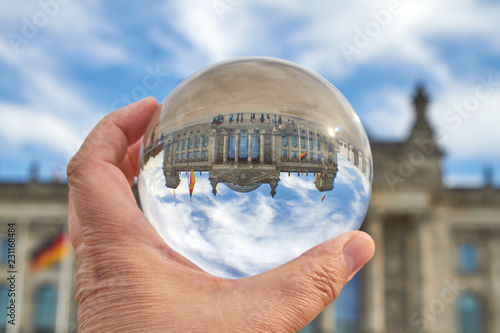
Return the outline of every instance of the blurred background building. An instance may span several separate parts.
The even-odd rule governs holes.
[[[485,185],[481,188],[447,188],[443,186],[440,165],[443,152],[436,143],[433,130],[426,118],[428,98],[422,87],[418,87],[413,98],[416,120],[406,140],[402,142],[372,142],[375,169],[371,202],[363,228],[375,239],[377,250],[373,259],[344,289],[337,300],[301,332],[396,333],[428,332],[433,333],[500,333],[500,191],[494,187],[491,172],[485,172]],[[76,290],[76,268],[68,241],[64,235],[67,218],[67,184],[57,181],[50,183],[39,183],[34,169],[29,183],[0,183],[0,332],[77,332],[77,325],[75,296]],[[16,249],[15,262],[16,326],[8,325],[8,308],[10,301],[10,272],[8,232],[11,222],[15,222]]]

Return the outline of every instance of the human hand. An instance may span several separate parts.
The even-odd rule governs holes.
[[[235,280],[229,280],[211,276],[171,249],[157,233],[137,205],[131,187],[137,174],[141,138],[151,117],[157,109],[157,102],[150,97],[109,114],[94,128],[68,166],[67,172],[70,189],[69,206],[69,232],[78,267],[78,289],[77,293],[79,332],[296,332],[306,325],[337,297],[342,288],[373,255],[374,243],[368,235],[359,231],[349,232],[319,245],[286,264],[256,276]]]

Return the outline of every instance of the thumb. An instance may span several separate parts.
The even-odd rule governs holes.
[[[248,279],[247,282],[252,284],[248,288],[254,295],[258,308],[254,313],[261,318],[253,318],[261,325],[267,322],[272,326],[266,328],[268,332],[296,332],[313,320],[317,315],[337,297],[344,286],[373,255],[375,247],[373,241],[369,235],[360,231],[351,231],[321,244],[308,251],[299,257],[280,267]]]

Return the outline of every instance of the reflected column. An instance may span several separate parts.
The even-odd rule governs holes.
[[[260,139],[259,146],[260,150],[259,154],[260,160],[260,164],[263,165],[264,163],[264,153],[265,153],[264,149],[265,145],[264,144],[264,140],[265,130],[260,130]]]
[[[291,149],[292,141],[292,135],[294,134],[287,134],[287,139],[286,137],[287,143],[288,153],[287,157],[288,155],[288,160],[291,161],[292,159],[292,153]]]
[[[247,157],[247,161],[249,165],[252,163],[252,141],[253,131],[250,131],[249,129],[248,136],[248,142]]]
[[[203,148],[205,135],[200,135],[199,138],[199,157],[201,161],[203,158]]]
[[[331,140],[327,143],[328,142],[325,142],[323,150],[324,152],[324,158],[326,163],[324,163],[328,166],[330,154],[329,148],[328,150],[329,145],[333,145],[333,140]],[[318,154],[322,151],[318,150]],[[316,147],[317,149],[317,146]],[[333,152],[332,153],[333,155]],[[336,162],[336,159],[335,160]]]
[[[235,131],[235,154],[234,163],[236,166],[239,162],[239,157],[240,139],[240,131],[239,129]]]
[[[227,165],[228,155],[228,146],[229,142],[228,137],[228,132],[226,131],[224,131],[223,136],[224,136],[223,141],[223,164],[226,165]]]
[[[272,133],[272,164],[275,165],[276,165],[276,134],[277,133]],[[273,131],[274,132],[274,128]]]

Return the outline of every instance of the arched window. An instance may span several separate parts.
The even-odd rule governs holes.
[[[480,333],[484,332],[483,327],[483,319],[482,315],[483,311],[481,301],[477,295],[471,294],[464,294],[459,298],[458,307],[459,329],[459,333]]]
[[[55,327],[57,306],[57,291],[56,287],[49,285],[44,285],[39,288],[36,297],[36,301],[34,321],[34,333],[50,333],[55,331]]]

